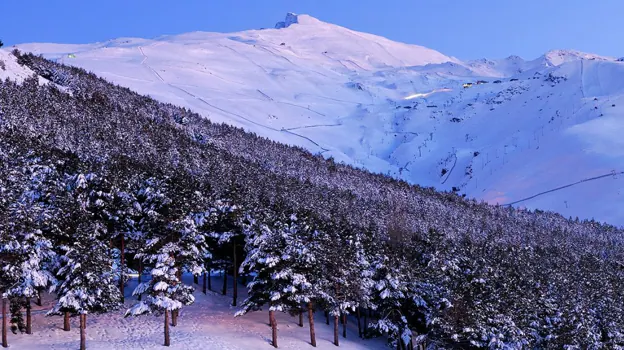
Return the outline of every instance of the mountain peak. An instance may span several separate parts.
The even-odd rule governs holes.
[[[293,24],[311,25],[321,23],[321,21],[311,16],[303,14],[300,15],[295,13],[290,12],[286,14],[285,20],[280,22],[276,23],[275,28],[280,29],[287,28]]]
[[[559,49],[555,50],[552,50],[546,53],[542,58],[545,62],[547,66],[558,66],[564,63],[573,61],[584,60],[596,60],[605,61],[612,60],[610,58],[593,54],[591,54],[575,50],[566,50]]]
[[[293,24],[299,23],[298,15],[294,13],[290,12],[288,13],[287,13],[284,21],[277,22],[275,26],[276,29],[281,29],[286,28]]]

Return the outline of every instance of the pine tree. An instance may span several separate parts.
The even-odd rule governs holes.
[[[65,315],[67,323],[67,315],[76,315],[80,316],[81,336],[81,350],[86,347],[86,314],[91,313],[104,313],[119,308],[121,301],[121,296],[114,282],[114,276],[108,243],[109,234],[105,225],[99,218],[87,209],[84,193],[88,193],[89,181],[97,177],[91,174],[86,176],[80,175],[68,178],[68,186],[67,199],[64,203],[63,209],[71,213],[65,223],[71,230],[71,240],[60,246],[59,249],[62,253],[58,258],[54,269],[57,281],[50,290],[57,293],[57,303],[46,315]]]
[[[237,278],[238,269],[241,259],[236,260],[244,245],[243,235],[244,217],[241,208],[234,204],[228,199],[220,199],[211,203],[210,207],[203,215],[201,225],[201,229],[204,234],[211,253],[206,259],[206,264],[211,271],[214,268],[222,270],[224,275],[224,283],[222,289],[222,294],[226,296],[227,290],[227,279],[228,271],[231,270],[233,279],[233,300],[232,305],[236,307],[237,299],[237,289],[238,285]]]
[[[275,311],[288,312],[293,315],[301,313],[303,304],[312,313],[312,303],[315,297],[312,278],[316,276],[315,272],[316,259],[315,254],[319,254],[314,243],[316,233],[311,225],[294,214],[289,216],[283,214],[270,224],[262,223],[256,223],[247,236],[247,257],[240,268],[256,272],[254,280],[248,284],[248,297],[243,303],[241,311],[237,312],[237,316],[241,316],[249,312],[261,310],[264,305],[268,306],[273,334],[273,345],[277,348],[277,326],[274,315]],[[311,321],[311,342],[315,347],[314,326]]]
[[[167,245],[158,250],[156,254],[143,257],[144,261],[152,263],[154,266],[151,271],[152,279],[148,282],[141,283],[134,291],[132,295],[143,295],[142,300],[126,312],[126,317],[131,316],[137,316],[149,313],[159,315],[165,314],[165,346],[170,346],[169,331],[169,317],[170,313],[180,310],[183,305],[189,305],[193,303],[195,299],[193,295],[194,290],[192,286],[188,286],[182,283],[178,277],[178,270],[175,259],[171,252],[174,248],[170,245]]]
[[[120,306],[121,296],[114,282],[114,275],[107,242],[101,239],[106,236],[104,228],[100,224],[87,221],[79,223],[73,236],[75,242],[61,249],[66,252],[59,259],[56,275],[58,282],[53,286],[52,291],[56,292],[58,301],[48,315],[61,315],[67,313],[81,316],[81,348],[84,348],[84,329],[86,325],[86,314],[91,313],[104,313],[116,309]]]
[[[392,241],[381,246],[379,258],[375,264],[374,284],[372,302],[380,318],[369,325],[373,336],[387,335],[391,344],[404,349],[410,346],[424,346],[437,329],[440,318],[451,305],[448,292],[441,283],[432,283],[428,281],[442,281],[449,276],[447,270],[456,271],[453,260],[449,260],[446,252],[441,252],[438,247],[444,240],[437,232],[431,231],[425,235],[415,235],[404,232],[394,232]]]
[[[151,270],[151,280],[138,285],[132,295],[141,296],[141,301],[125,312],[126,317],[147,314],[165,315],[165,346],[170,346],[169,325],[169,316],[171,315],[173,327],[177,324],[177,314],[183,306],[192,304],[195,299],[193,295],[194,288],[183,283],[181,278],[184,268],[195,276],[204,272],[204,259],[208,253],[205,235],[198,230],[198,225],[202,222],[200,214],[205,211],[205,198],[202,193],[189,186],[185,189],[180,187],[183,182],[168,183],[149,178],[139,190],[137,197],[141,200],[140,208],[144,215],[137,227],[143,232],[145,243],[136,256],[146,265],[153,266]]]
[[[0,278],[9,284],[2,291],[10,299],[13,333],[19,331],[31,334],[32,328],[30,313],[30,299],[38,296],[39,291],[50,286],[54,279],[48,268],[54,256],[52,248],[52,243],[45,235],[53,225],[51,221],[52,205],[48,186],[56,174],[53,168],[44,164],[37,158],[19,159],[22,164],[11,176],[12,182],[10,186],[13,192],[10,203],[5,202],[4,213],[7,222],[4,228],[8,234],[0,236],[0,260],[3,266],[0,272]],[[27,315],[25,324],[21,311],[22,307],[26,309]]]
[[[321,268],[319,280],[314,285],[318,302],[334,320],[334,344],[339,346],[339,320],[356,311],[360,304],[364,303],[368,300],[372,283],[372,274],[371,265],[366,254],[361,231],[350,229],[348,223],[337,218],[335,222],[326,222],[320,231],[319,249],[324,253],[318,257]],[[343,320],[343,337],[346,336],[346,328]]]
[[[132,204],[134,199],[127,190],[128,184],[119,169],[109,169],[107,173],[97,175],[92,173],[76,175],[73,179],[76,194],[84,209],[91,215],[92,219],[101,222],[107,229],[108,238],[111,244],[114,269],[123,302],[124,288],[128,278],[126,271],[125,250],[127,238],[132,238],[134,225],[133,216],[137,213]],[[113,241],[119,241],[119,246],[114,246]]]

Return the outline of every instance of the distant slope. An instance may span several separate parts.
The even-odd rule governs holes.
[[[326,23],[305,15],[289,15],[281,29],[253,30],[228,34],[199,32],[163,37],[152,40],[126,38],[88,45],[26,44],[19,47],[65,63],[82,67],[114,82],[163,101],[187,107],[216,122],[226,122],[280,142],[301,146],[327,157],[427,186],[452,190],[493,203],[512,203],[544,193],[516,205],[558,211],[564,215],[598,219],[622,225],[624,221],[624,176],[608,176],[550,192],[554,189],[598,176],[624,171],[621,139],[617,137],[623,128],[624,64],[613,59],[567,50],[554,50],[530,62],[513,55],[505,59],[464,62],[423,47],[404,44]],[[488,81],[464,90],[462,84],[479,80]]]

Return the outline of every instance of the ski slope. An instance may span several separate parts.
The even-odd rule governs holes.
[[[624,130],[624,63],[614,59],[570,50],[554,50],[532,61],[513,56],[496,60],[485,59],[465,62],[424,47],[394,42],[378,36],[354,31],[304,15],[290,14],[274,28],[233,33],[195,32],[152,39],[122,38],[100,43],[77,45],[34,43],[17,46],[24,51],[30,51],[61,62],[85,68],[113,82],[163,101],[187,107],[216,122],[228,123],[277,141],[299,146],[349,164],[441,190],[455,190],[462,194],[489,202],[559,212],[566,216],[600,220],[624,226],[624,142],[620,136]],[[465,89],[463,83],[474,83]]]

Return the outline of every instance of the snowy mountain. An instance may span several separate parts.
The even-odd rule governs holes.
[[[426,186],[454,191],[491,202],[557,211],[566,216],[594,219],[624,225],[624,175],[624,142],[619,136],[624,130],[624,61],[568,50],[556,50],[530,61],[514,56],[503,59],[464,62],[423,47],[394,42],[378,36],[354,31],[303,15],[289,15],[273,29],[253,30],[228,34],[196,32],[153,39],[125,38],[85,45],[47,44],[25,44],[18,47],[64,63],[82,67],[113,82],[165,102],[187,107],[216,122],[225,122],[277,141],[300,146],[334,159]]]
[[[340,315],[348,315],[352,332],[347,338],[353,347],[375,348],[376,344],[354,337],[362,331],[356,319],[363,313],[366,332],[394,348],[399,340],[428,348],[615,348],[624,346],[623,296],[618,291],[624,280],[621,264],[624,230],[590,220],[567,220],[559,214],[489,205],[364,171],[244,131],[171,104],[159,102],[80,69],[17,51],[3,56],[11,67],[23,66],[21,73],[36,73],[18,83],[6,79],[0,85],[0,221],[7,229],[0,243],[0,279],[0,293],[10,293],[13,328],[30,333],[28,309],[35,288],[53,287],[57,306],[49,314],[63,313],[63,329],[70,331],[70,314],[81,313],[81,349],[86,348],[85,320],[89,313],[89,346],[97,348],[115,341],[125,348],[151,348],[162,342],[185,348],[198,342],[222,348],[257,347],[267,342],[266,315],[238,321],[213,316],[235,313],[233,308],[217,308],[208,291],[218,289],[232,299],[222,303],[239,307],[238,277],[254,276],[236,316],[269,308],[271,344],[300,349],[308,329],[295,326],[292,318],[275,316],[282,311],[303,316],[300,303],[305,302],[312,319],[315,305],[320,317],[319,348],[330,346],[327,338],[333,328],[333,344],[343,343],[339,333]],[[583,96],[595,85],[587,74],[593,61],[576,61],[539,72],[524,71],[509,79],[468,76],[474,84],[455,86],[449,73],[446,82],[427,92],[414,92],[400,100],[369,106],[368,118],[381,117],[380,127],[386,127],[388,116],[405,117],[391,125],[395,135],[409,126],[412,140],[397,140],[389,160],[407,154],[420,129],[433,131],[419,151],[422,168],[415,168],[426,178],[426,162],[434,160],[447,145],[468,143],[437,166],[441,182],[472,181],[473,168],[462,169],[467,159],[481,175],[497,157],[482,139],[476,149],[469,135],[462,141],[459,127],[484,127],[473,132],[496,146],[511,124],[497,109],[523,109],[524,95],[573,82]],[[10,344],[75,347],[67,336],[55,336],[61,319],[35,317],[37,338],[16,334],[3,338],[4,348]],[[350,88],[362,91],[387,76],[399,84],[404,75],[447,69],[469,69],[452,62],[412,67],[409,74],[390,69]],[[536,143],[534,155],[546,145],[550,152],[537,158],[554,160],[565,134],[545,131],[521,139]],[[123,307],[115,294],[101,290],[128,292],[116,276],[128,276],[131,268],[144,278],[132,294],[145,296],[138,305],[134,297]],[[204,274],[203,286],[183,282],[178,270],[200,275],[205,269],[223,272],[222,287],[215,287]],[[521,170],[518,158],[535,167],[520,144],[500,157],[499,168],[505,169],[507,159]],[[478,110],[452,116],[454,99],[468,99]],[[349,143],[347,127],[366,124],[356,116],[336,128]],[[478,96],[489,85],[507,86],[495,95]],[[213,337],[222,329],[215,322],[236,330],[236,336]],[[143,321],[121,320],[122,315],[139,316],[147,311],[155,315]],[[35,271],[53,274],[57,281],[34,278]],[[618,83],[606,86],[599,75],[600,86],[618,92]],[[526,122],[516,128],[524,133],[534,126]],[[498,126],[488,119],[488,111],[500,118]],[[613,177],[611,173],[595,177],[594,183]],[[20,306],[27,309],[26,322],[21,322]],[[201,319],[211,330],[193,327]],[[310,341],[313,346],[315,330],[309,322]],[[58,85],[40,84],[38,76]],[[574,108],[575,96],[566,96]],[[120,306],[126,313],[110,311]],[[228,281],[237,287],[228,292]],[[101,318],[93,314],[108,310]]]

